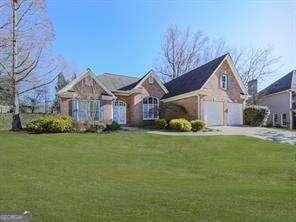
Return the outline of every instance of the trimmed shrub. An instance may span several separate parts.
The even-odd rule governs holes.
[[[252,107],[248,107],[244,109],[244,123],[245,125],[254,126],[261,126],[263,125],[265,120],[266,120],[266,116],[267,116],[269,112],[265,107],[260,107],[254,106]]]
[[[94,123],[88,126],[86,130],[84,131],[86,132],[99,133],[103,131],[106,127],[106,125],[102,123],[98,122],[99,123]]]
[[[165,129],[168,125],[167,121],[164,119],[159,119],[155,120],[155,127],[158,129]]]
[[[121,126],[116,122],[114,120],[112,123],[107,125],[106,129],[109,130],[114,131],[119,130]]]
[[[169,123],[169,127],[174,130],[177,131],[186,132],[191,131],[191,123],[187,120],[183,118],[179,118],[181,119],[172,119]]]
[[[47,116],[42,116],[36,119],[29,122],[26,126],[26,130],[31,133],[62,133],[71,132],[73,129],[73,121],[71,117],[67,116],[55,116],[45,115]]]
[[[195,132],[200,130],[204,128],[205,128],[206,125],[204,121],[200,120],[195,120],[191,121],[192,132],[193,131]]]

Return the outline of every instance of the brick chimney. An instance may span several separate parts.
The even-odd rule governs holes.
[[[251,96],[253,96],[257,94],[258,90],[258,83],[257,79],[252,79],[254,80],[249,81],[247,85],[248,87],[248,94]]]

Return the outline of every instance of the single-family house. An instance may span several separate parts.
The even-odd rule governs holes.
[[[264,89],[259,92],[257,96],[258,104],[263,106],[267,106],[270,110],[270,114],[268,119],[268,123],[277,126],[286,127],[292,129],[296,129],[296,70],[294,70],[284,76],[271,84]]]
[[[71,82],[58,92],[61,100],[61,113],[65,115],[71,115],[77,122],[96,121],[107,123],[114,121],[120,124],[142,126],[140,125],[150,124],[161,115],[162,118],[170,119],[169,107],[176,106],[182,107],[184,112],[174,112],[175,117],[183,117],[189,119],[202,119],[209,125],[239,125],[243,124],[243,107],[246,91],[229,54],[226,54],[207,63],[164,84],[160,80],[153,69],[140,78],[122,75],[106,73],[100,75],[96,75],[89,69]],[[159,111],[163,108],[163,112]]]

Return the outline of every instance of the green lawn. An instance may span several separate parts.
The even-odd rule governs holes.
[[[296,221],[296,147],[242,136],[180,137],[153,135],[142,133],[86,134],[70,134],[32,135],[21,133],[0,132],[0,210],[29,210],[33,212],[34,221],[62,222],[79,221],[155,221],[163,222],[204,221],[267,221]]]

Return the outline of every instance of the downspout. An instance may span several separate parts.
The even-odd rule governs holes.
[[[198,119],[201,119],[201,115],[200,104],[200,97],[198,93],[197,96],[197,101],[198,115]]]

